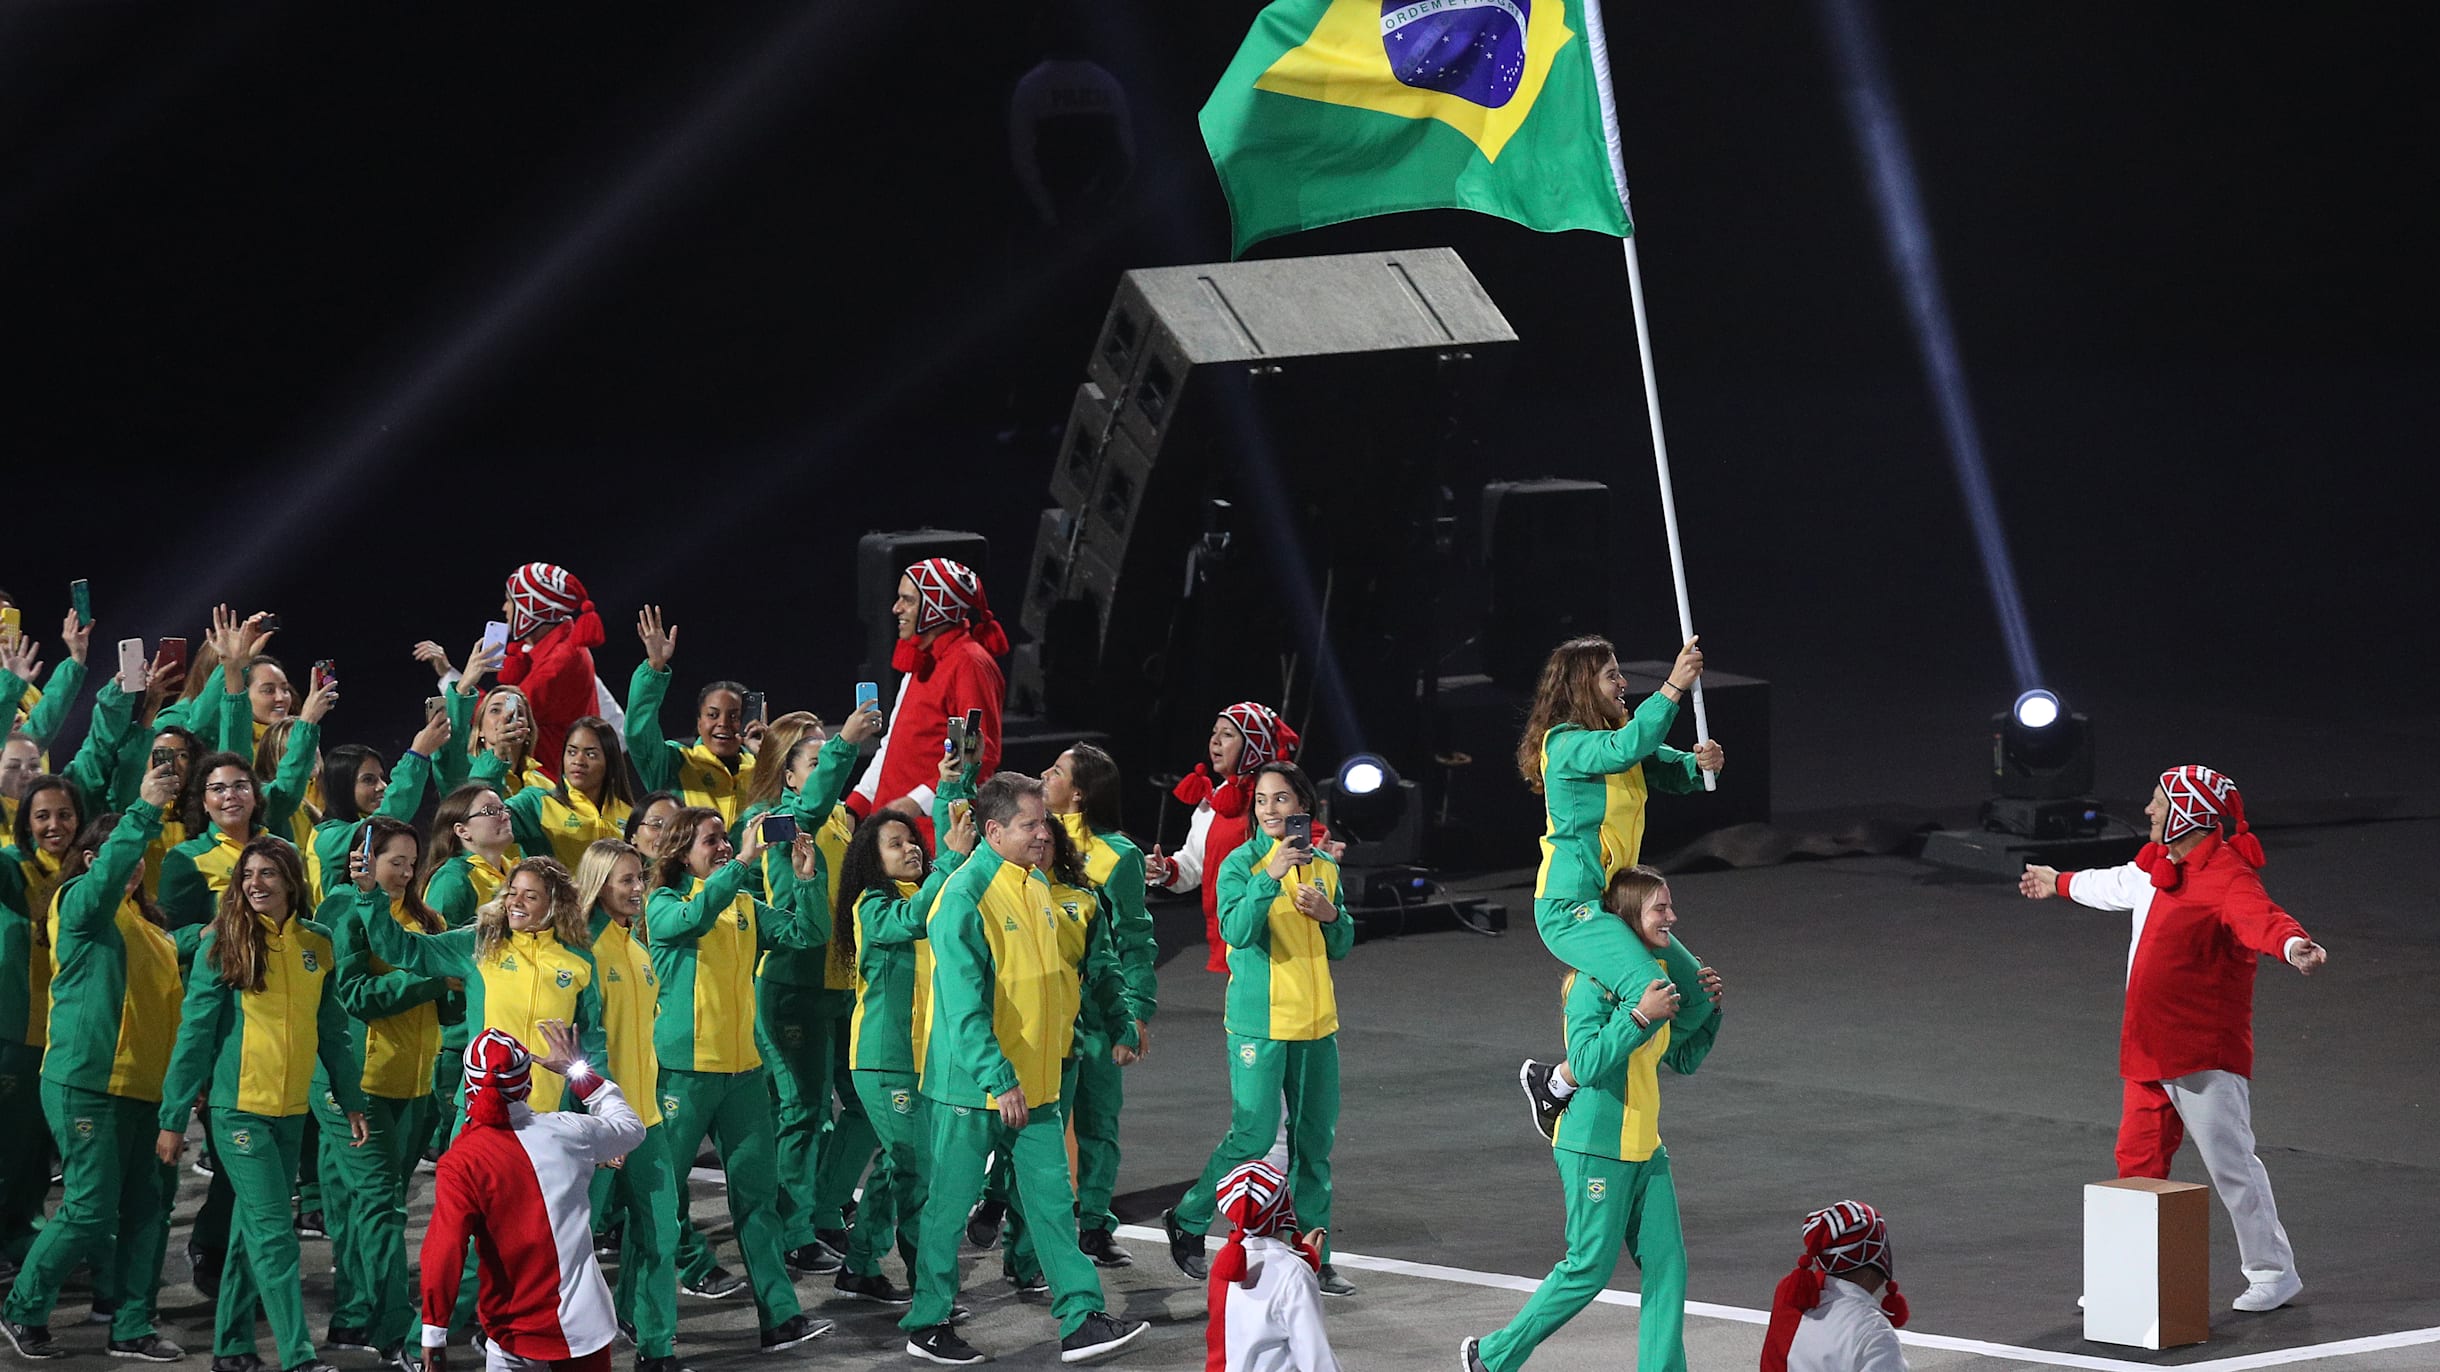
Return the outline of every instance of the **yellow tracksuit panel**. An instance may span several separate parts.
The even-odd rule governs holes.
[[[481,1003],[484,1025],[501,1029],[532,1045],[543,1042],[540,1025],[548,1019],[576,1024],[578,995],[593,982],[593,964],[581,953],[566,947],[548,931],[530,933],[510,932],[491,955],[476,966],[482,980]],[[536,1111],[549,1112],[560,1108],[566,1081],[555,1073],[538,1069],[532,1073],[530,1103]]]
[[[659,986],[645,947],[629,927],[601,915],[590,951],[601,980],[604,1028],[609,1050],[608,1073],[648,1128],[661,1122],[658,1060],[654,1039]]]
[[[266,979],[263,991],[236,996],[241,1015],[242,1057],[236,1110],[273,1119],[306,1113],[318,1046],[318,1017],[326,983],[335,965],[335,951],[329,939],[300,920],[290,920],[283,929],[258,916],[267,933]],[[194,974],[213,975],[207,967]]]
[[[398,1014],[367,1021],[364,1041],[365,1051],[361,1087],[368,1094],[392,1100],[415,1100],[432,1093],[433,1064],[441,1049],[442,1031],[437,1003],[417,1004]],[[406,911],[402,900],[392,900],[389,915],[408,932],[421,935],[425,930]],[[366,955],[372,971],[384,974],[398,970],[368,951]]]

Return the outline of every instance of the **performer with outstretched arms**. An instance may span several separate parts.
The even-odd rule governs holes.
[[[2257,957],[2277,957],[2309,976],[2327,956],[2293,917],[2268,897],[2257,873],[2267,858],[2247,824],[2241,795],[2232,780],[2204,766],[2182,766],[2161,774],[2148,807],[2151,838],[2132,864],[2070,873],[2030,864],[2020,879],[2021,894],[2037,900],[2060,895],[2094,908],[2132,912],[2133,927],[2121,1033],[2122,1118],[2116,1148],[2120,1176],[2164,1178],[2184,1137],[2191,1133],[2234,1227],[2247,1288],[2231,1305],[2240,1312],[2269,1311],[2291,1301],[2303,1288],[2266,1172],[2256,1153],[2250,1117],[2251,1015]]]
[[[1629,712],[1626,680],[1609,641],[1588,635],[1559,644],[1543,669],[1516,762],[1527,784],[1545,797],[1547,819],[1535,892],[1535,925],[1547,948],[1564,963],[1614,988],[1649,957],[1618,921],[1600,918],[1598,904],[1611,876],[1640,862],[1647,796],[1652,789],[1683,794],[1701,789],[1701,771],[1720,771],[1725,759],[1719,743],[1706,739],[1688,753],[1662,742],[1704,666],[1698,638],[1686,641],[1661,688]],[[1528,1059],[1519,1071],[1538,1132],[1549,1140],[1578,1081],[1565,1062],[1553,1067]],[[1671,936],[1661,958],[1686,1005],[1681,1034],[1693,1031],[1708,1014],[1699,961]]]

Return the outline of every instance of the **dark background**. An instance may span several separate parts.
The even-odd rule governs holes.
[[[6,319],[7,587],[50,641],[72,577],[93,579],[102,639],[200,632],[214,600],[281,612],[291,665],[336,656],[349,689],[334,736],[399,745],[430,686],[406,648],[426,636],[463,651],[521,561],[556,560],[585,578],[611,630],[601,673],[623,689],[637,603],[657,600],[681,626],[680,687],[731,675],[835,716],[858,672],[853,536],[925,523],[983,531],[1010,623],[1061,419],[1120,270],[1225,258],[1228,225],[1192,119],[1257,6],[835,5],[537,9],[15,4],[0,13],[0,317]],[[2106,721],[2105,782],[2130,792],[2168,744],[2125,722],[2198,711],[2233,743],[2278,720],[2325,728],[2303,775],[2431,753],[2434,565],[2425,511],[2440,384],[2431,312],[2432,101],[2426,50],[2387,12],[2085,6],[1888,6],[1878,13],[2046,679]],[[1720,667],[1774,680],[1780,807],[1974,793],[1982,719],[2015,689],[1813,9],[1613,4],[1608,20],[1698,622]],[[1675,640],[1617,244],[1445,212],[1379,219],[1264,244],[1261,256],[1452,244],[1522,335],[1485,448],[1497,471],[1599,477],[1619,489],[1620,637],[1630,656],[1665,657]],[[1035,218],[1009,168],[1008,95],[1022,72],[1069,40],[1121,78],[1134,104],[1135,170],[1116,201],[1058,228]]]

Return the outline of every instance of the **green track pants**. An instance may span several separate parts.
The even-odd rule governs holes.
[[[854,1006],[853,992],[826,989],[820,993],[823,1013],[828,1019],[829,1070],[817,1099],[836,1100],[836,1111],[828,1115],[817,1149],[814,1225],[819,1231],[845,1228],[845,1206],[876,1161],[881,1147],[877,1130],[855,1088],[849,1066],[850,1024]]]
[[[1686,1267],[1678,1207],[1665,1148],[1643,1162],[1629,1162],[1560,1150],[1554,1152],[1564,1194],[1567,1252],[1509,1324],[1480,1341],[1479,1355],[1488,1372],[1513,1372],[1524,1365],[1538,1345],[1590,1303],[1614,1273],[1622,1243],[1632,1250],[1641,1268],[1637,1369],[1641,1372],[1686,1372],[1683,1333]]]
[[[1111,1058],[1109,1046],[1104,1044],[1078,1055],[1071,1084],[1063,1093],[1075,1125],[1078,1166],[1077,1177],[1078,1223],[1080,1229],[1114,1230],[1117,1222],[1111,1208],[1120,1162],[1119,1121],[1124,1102],[1123,1071]]]
[[[1233,1168],[1268,1155],[1278,1135],[1284,1096],[1287,1111],[1290,1195],[1301,1229],[1330,1227],[1332,1192],[1331,1156],[1340,1104],[1339,1055],[1335,1035],[1310,1041],[1276,1040],[1228,1034],[1231,1129],[1212,1154],[1200,1179],[1176,1202],[1175,1216],[1186,1233],[1206,1234],[1216,1213],[1216,1188]],[[1330,1258],[1330,1239],[1325,1237],[1323,1258]]]
[[[1007,1131],[994,1108],[951,1106],[935,1100],[924,1106],[929,1122],[928,1187],[918,1243],[913,1305],[899,1327],[912,1332],[947,1322],[957,1294],[959,1247],[967,1216],[984,1189],[988,1159],[995,1150],[1009,1153],[1014,1171],[1013,1209],[1026,1217],[1040,1238],[1037,1247],[1063,1337],[1075,1332],[1089,1314],[1106,1309],[1098,1273],[1076,1245],[1071,1226],[1075,1198],[1067,1169],[1064,1108],[1057,1102],[1034,1107],[1023,1130]]]
[[[1563,963],[1588,975],[1630,1001],[1641,993],[1643,985],[1639,969],[1655,955],[1623,921],[1605,912],[1598,902],[1537,899],[1534,904],[1536,928],[1549,951]],[[1674,1021],[1676,1038],[1691,1032],[1713,1014],[1713,1004],[1700,982],[1701,962],[1672,934],[1669,947],[1657,955],[1683,1000]]]
[[[776,1183],[783,1226],[783,1252],[814,1243],[817,1216],[818,1149],[830,1116],[830,1025],[822,1004],[822,989],[766,980],[757,982],[756,1036],[773,1091],[774,1149],[777,1161]]]
[[[40,1068],[45,1049],[0,1039],[0,1256],[19,1262],[31,1251],[50,1185],[49,1152],[51,1144],[40,1095]]]
[[[930,1143],[927,1112],[936,1107],[919,1093],[914,1072],[859,1070],[850,1075],[869,1127],[878,1135],[881,1151],[857,1209],[844,1270],[863,1277],[880,1273],[882,1257],[895,1242],[906,1259],[911,1281],[914,1274],[922,1218],[928,1193],[926,1169]]]
[[[292,1199],[307,1115],[268,1118],[236,1111],[214,1110],[212,1122],[221,1173],[228,1178],[234,1194],[233,1233],[222,1278],[215,1325],[214,1356],[237,1357],[255,1353],[257,1311],[271,1323],[279,1367],[293,1368],[316,1359],[303,1303]]]
[[[331,1326],[370,1330],[375,1322],[378,1279],[359,1222],[364,1198],[380,1188],[381,1141],[369,1135],[365,1147],[354,1147],[346,1117],[327,1087],[312,1092],[312,1127],[307,1132],[300,1147],[318,1162],[319,1192],[309,1204],[302,1180],[299,1187],[300,1209],[321,1211],[333,1258]],[[379,1123],[368,1111],[368,1131]]]
[[[677,1313],[677,1245],[680,1188],[667,1145],[667,1125],[648,1126],[643,1142],[614,1169],[604,1169],[610,1191],[604,1215],[623,1229],[614,1304],[620,1318],[636,1327],[638,1359],[673,1356]]]
[[[1012,1277],[1028,1280],[1042,1272],[1030,1232],[1021,1209],[1009,1203],[1012,1194],[1014,1170],[1009,1155],[1004,1151],[996,1155],[984,1195],[1008,1207],[1002,1226],[1004,1271]],[[1071,1057],[1063,1063],[1061,1100],[1064,1107],[1075,1100],[1080,1074],[1080,1058]],[[1080,1171],[1083,1151],[1083,1126],[1078,1122],[1077,1129]]]
[[[81,1262],[92,1264],[95,1307],[113,1309],[111,1339],[133,1341],[154,1332],[153,1317],[167,1234],[161,1220],[176,1186],[176,1171],[156,1160],[158,1103],[92,1092],[44,1079],[40,1091],[50,1128],[64,1162],[62,1201],[34,1242],[6,1302],[6,1318],[18,1324],[47,1325],[62,1285]]]
[[[728,1206],[763,1328],[771,1328],[800,1313],[800,1304],[784,1262],[784,1223],[779,1211],[774,1125],[767,1068],[735,1073],[703,1073],[664,1068],[660,1075],[664,1132],[673,1169],[679,1177],[680,1214],[688,1213],[691,1203],[683,1178],[705,1136],[713,1139],[726,1174]]]
[[[389,1351],[418,1337],[422,1320],[407,1247],[409,1188],[439,1113],[439,1102],[429,1094],[407,1101],[368,1094],[369,1141],[362,1150],[342,1146],[333,1160],[327,1140],[344,1127],[343,1114],[336,1125],[324,1119],[325,1177],[341,1177],[345,1192],[336,1208],[346,1213],[345,1230],[331,1229],[336,1269],[335,1292],[352,1288],[358,1295],[363,1317],[343,1319],[335,1300],[332,1323],[364,1327],[376,1348]],[[327,1224],[334,1211],[325,1209]]]

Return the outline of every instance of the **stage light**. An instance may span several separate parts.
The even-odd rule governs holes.
[[[2062,714],[2059,698],[2047,690],[2036,688],[2025,692],[2019,696],[2012,710],[2016,723],[2028,730],[2040,730],[2050,727]]]
[[[1378,791],[1395,776],[1386,762],[1379,758],[1368,754],[1358,754],[1343,763],[1338,774],[1340,792],[1350,797],[1368,796]]]

